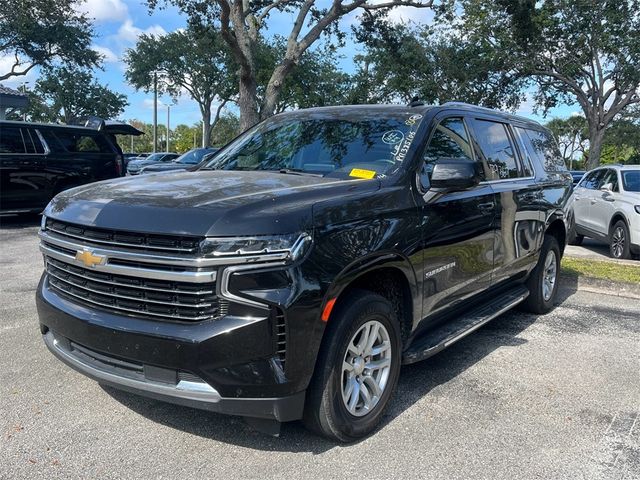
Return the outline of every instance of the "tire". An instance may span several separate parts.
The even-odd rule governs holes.
[[[522,308],[526,311],[539,314],[543,314],[549,312],[553,307],[558,288],[558,280],[560,269],[560,250],[556,238],[550,235],[545,235],[538,262],[527,280],[526,284],[530,292],[530,294],[522,304]],[[554,264],[555,268],[551,271]]]
[[[334,441],[351,442],[370,434],[378,426],[397,384],[401,362],[401,352],[400,327],[392,304],[382,296],[364,290],[352,290],[331,316],[317,360],[315,373],[307,392],[303,422],[307,428]],[[375,340],[373,347],[387,345],[380,353],[367,357],[366,352],[356,354],[367,331],[372,334],[368,338]],[[373,370],[366,369],[368,358],[380,364],[389,366]],[[376,384],[382,393],[376,403],[373,393]],[[365,389],[370,399],[368,408],[363,394]],[[377,334],[373,335],[373,327],[378,327]],[[350,364],[349,368],[345,369],[345,363]]]
[[[629,230],[626,224],[623,220],[619,220],[614,225],[610,234],[610,255],[616,259],[631,259],[630,244],[630,237]]]

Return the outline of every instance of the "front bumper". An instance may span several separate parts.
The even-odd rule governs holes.
[[[216,320],[190,325],[156,321],[114,314],[88,308],[70,301],[47,288],[47,276],[43,275],[37,294],[37,305],[44,342],[52,353],[63,362],[94,380],[126,391],[177,404],[228,414],[277,420],[282,422],[300,419],[303,411],[305,392],[299,390],[297,383],[288,381],[273,355],[273,328],[270,317],[236,317],[229,315]]]

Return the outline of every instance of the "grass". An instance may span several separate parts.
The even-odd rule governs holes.
[[[611,262],[579,259],[570,257],[563,257],[561,264],[561,273],[565,275],[574,276],[583,276],[595,278],[604,279],[620,282],[635,283],[640,283],[640,266],[620,264]]]

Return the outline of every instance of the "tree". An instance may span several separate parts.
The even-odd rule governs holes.
[[[546,110],[560,103],[576,102],[581,106],[589,128],[589,153],[587,169],[599,165],[605,131],[620,114],[631,105],[639,103],[640,65],[640,0],[591,0],[587,1],[561,0],[500,0],[493,2],[486,0],[461,0],[464,8],[463,23],[467,35],[490,39],[495,51],[508,53],[513,63],[512,70],[516,78],[527,78],[537,87],[536,102]]]
[[[14,60],[9,71],[0,71],[0,81],[11,77],[24,76],[36,66],[49,67],[56,62],[83,67],[92,67],[97,65],[101,56],[90,48],[93,32],[91,24],[85,15],[77,12],[75,0],[3,0],[0,16],[0,56],[13,56]]]
[[[401,5],[419,7],[431,7],[434,0],[332,0],[327,7],[316,5],[316,0],[147,0],[152,8],[163,1],[174,4],[189,16],[191,23],[219,27],[222,35],[239,67],[239,92],[240,128],[244,130],[274,113],[286,80],[304,53],[324,34],[337,34],[340,40],[341,35],[338,29],[338,21],[346,15],[358,10],[364,11],[385,10]],[[257,54],[265,26],[270,16],[275,11],[286,11],[294,17],[287,39],[285,53],[274,68],[268,80],[263,98],[259,102],[257,77],[258,69]]]
[[[606,131],[603,143],[603,149],[601,159],[601,164],[614,164],[618,163],[627,164],[636,164],[640,163],[640,123],[637,118],[627,117],[615,121]]]
[[[359,68],[354,78],[354,87],[351,97],[355,103],[396,101],[406,103],[415,97],[430,103],[443,103],[449,101],[461,101],[495,108],[499,107],[513,109],[517,107],[522,99],[522,81],[510,78],[505,69],[506,62],[500,52],[496,52],[484,38],[468,38],[461,32],[454,29],[392,23],[380,16],[368,16],[354,32],[357,41],[364,46],[364,53],[356,58]]]
[[[127,50],[125,57],[128,69],[125,75],[128,82],[136,88],[147,92],[153,89],[155,73],[157,75],[159,91],[171,94],[174,98],[186,91],[198,104],[204,125],[204,146],[209,146],[212,128],[219,119],[221,111],[237,92],[237,75],[233,60],[219,32],[210,27],[200,27],[191,25],[185,30],[180,30],[162,37],[143,35],[139,38],[135,48]],[[212,110],[217,98],[218,103],[212,121]]]
[[[588,138],[589,136],[587,123],[584,117],[578,116],[573,116],[566,119],[554,119],[547,123],[546,127],[553,133],[557,140],[559,145],[561,154],[566,164],[570,170],[574,169],[574,162],[583,158],[587,152],[588,146]]]
[[[74,68],[64,68],[60,67],[48,70],[36,83],[35,92],[44,102],[48,106],[50,121],[60,121],[67,124],[89,116],[95,116],[105,119],[112,119],[118,117],[124,110],[128,103],[125,95],[113,92],[109,88],[98,83],[91,71]]]
[[[337,61],[335,53],[330,45],[324,45],[324,48],[310,49],[305,52],[285,80],[283,87],[276,104],[274,113],[279,113],[292,108],[305,108],[340,104],[344,103],[346,96],[351,84],[350,76],[336,67]],[[270,45],[263,41],[260,45],[258,64],[258,84],[257,95],[259,102],[264,98],[272,72],[286,52],[286,42],[284,38],[276,36]]]
[[[213,139],[212,144],[219,147],[224,146],[233,139],[240,133],[240,121],[238,116],[229,112],[225,112],[221,117],[219,121],[214,128],[212,134]]]

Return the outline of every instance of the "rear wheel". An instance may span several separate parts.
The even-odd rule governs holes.
[[[353,290],[330,318],[325,337],[318,359],[316,371],[308,391],[303,422],[308,428],[325,437],[344,442],[353,441],[370,433],[378,426],[395,388],[399,377],[401,348],[400,329],[391,303],[379,295],[365,291]]]
[[[522,307],[528,311],[541,314],[549,312],[553,307],[554,301],[557,293],[560,268],[560,252],[558,243],[556,238],[550,235],[545,235],[543,244],[537,265],[531,273],[527,281],[527,286],[530,292],[529,297],[523,302]]]
[[[620,259],[627,259],[631,258],[630,245],[630,237],[628,228],[625,222],[620,219],[612,228],[610,236],[610,253],[613,258]]]

